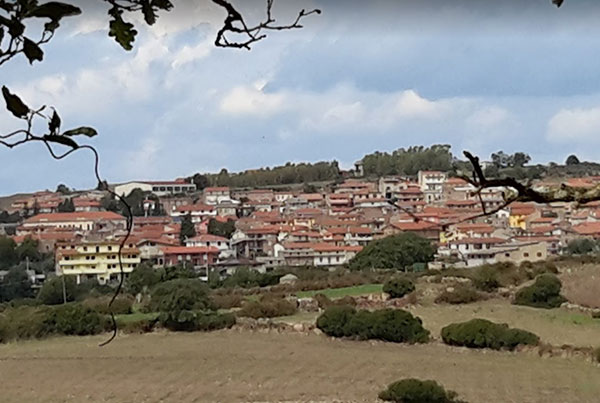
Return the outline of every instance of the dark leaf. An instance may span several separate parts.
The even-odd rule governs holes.
[[[137,32],[134,28],[133,24],[125,22],[121,17],[120,13],[109,12],[114,18],[110,21],[109,28],[110,26],[109,35],[110,37],[114,37],[116,41],[120,44],[123,49],[127,50],[131,50],[133,47],[133,43],[135,39]]]
[[[81,14],[81,9],[73,5],[59,2],[49,2],[40,5],[34,9],[27,15],[28,17],[47,18],[51,19],[53,21],[60,21],[63,17],[74,16]]]
[[[77,143],[75,141],[68,137],[56,135],[44,135],[43,138],[45,141],[59,144],[67,146],[76,149],[79,147]]]
[[[172,9],[173,8],[173,4],[168,0],[152,0],[151,3],[152,6],[164,10],[168,11]]]
[[[552,0],[552,3],[558,7],[559,7],[563,4],[564,0]]]
[[[60,25],[58,21],[50,21],[44,24],[44,30],[48,32],[54,32]]]
[[[93,137],[97,135],[98,134],[96,130],[97,129],[95,129],[91,127],[87,127],[83,126],[85,127],[80,127],[66,131],[61,135],[66,136],[71,136],[84,135],[88,137]]]
[[[15,117],[20,118],[25,118],[28,114],[30,110],[29,108],[18,96],[11,93],[6,86],[2,86],[2,93],[6,103],[6,107]]]
[[[142,10],[144,17],[145,20],[148,25],[153,25],[156,21],[156,15],[154,10],[151,4],[150,5],[150,0],[144,0],[142,3]]]
[[[54,111],[50,121],[48,125],[49,127],[50,134],[54,135],[58,133],[61,123],[61,120],[59,116],[56,111],[55,109]]]
[[[24,33],[25,27],[19,20],[13,19],[9,20],[5,18],[3,18],[0,22],[1,22],[6,26],[8,27],[8,31],[10,35],[14,38],[19,37]]]
[[[23,45],[23,51],[25,55],[28,59],[31,65],[35,61],[43,61],[43,51],[36,43],[25,37]]]

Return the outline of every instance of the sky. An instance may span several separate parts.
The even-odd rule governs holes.
[[[21,96],[29,106],[53,105],[61,115],[64,129],[85,125],[95,127],[100,134],[88,142],[99,150],[101,175],[111,183],[133,180],[172,179],[201,172],[235,171],[302,161],[336,160],[346,169],[366,154],[416,145],[450,144],[456,156],[466,149],[486,159],[495,151],[530,153],[535,163],[562,162],[573,153],[583,160],[597,161],[600,142],[600,3],[596,0],[567,0],[559,10],[547,0],[275,0],[274,15],[282,24],[294,18],[299,9],[321,8],[322,14],[305,18],[302,30],[273,32],[249,51],[215,48],[214,37],[226,14],[208,0],[172,0],[176,6],[170,13],[162,13],[154,26],[148,28],[137,15],[125,16],[136,23],[139,32],[133,51],[124,51],[108,35],[107,8],[98,0],[76,0],[84,14],[64,21],[53,40],[44,47],[45,61],[31,65],[21,56],[0,67],[0,82]],[[58,163],[37,143],[9,150],[0,147],[0,195],[54,188],[61,182],[80,190],[96,186],[91,155],[83,150]],[[250,23],[263,17],[265,0],[234,0]],[[0,110],[0,134],[18,127],[7,111]]]

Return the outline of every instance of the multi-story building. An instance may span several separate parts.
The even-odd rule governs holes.
[[[447,175],[445,172],[437,171],[418,171],[418,182],[424,195],[426,203],[433,203],[442,200],[443,196],[443,186],[447,179]]]
[[[121,274],[121,266],[119,260],[119,249],[121,253],[122,272],[126,275],[132,272],[135,267],[140,263],[140,251],[133,242],[127,242],[121,250],[120,240],[116,239],[115,240],[93,241],[86,241],[57,244],[56,251],[56,271],[57,275],[74,276],[78,284],[84,281],[91,280],[95,280],[101,284],[105,284],[113,279],[120,279]]]
[[[143,191],[148,192],[152,192],[158,196],[162,196],[186,193],[195,192],[196,190],[196,185],[185,182],[185,180],[179,179],[174,181],[137,181],[129,182],[117,185],[113,188],[115,193],[123,197],[129,195],[134,189],[138,188]]]

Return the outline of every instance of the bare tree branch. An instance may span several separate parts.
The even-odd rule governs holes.
[[[217,33],[214,46],[226,48],[251,49],[251,45],[268,37],[263,31],[272,31],[298,29],[303,27],[300,23],[303,18],[313,14],[320,14],[322,10],[316,9],[308,11],[302,9],[292,23],[285,25],[277,25],[275,19],[272,15],[272,9],[274,0],[267,0],[267,7],[265,20],[255,25],[249,26],[245,21],[241,13],[227,0],[211,0],[216,4],[226,10],[227,14],[222,27]],[[241,36],[244,40],[232,40],[227,36],[231,34]]]

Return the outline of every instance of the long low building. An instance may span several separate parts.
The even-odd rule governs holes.
[[[125,228],[126,224],[126,218],[114,212],[100,211],[95,212],[80,212],[58,213],[39,214],[25,220],[22,225],[17,228],[17,235],[26,235],[35,233],[68,230],[77,230],[85,232],[87,231],[112,230]]]
[[[324,243],[297,242],[299,243],[289,243],[284,245],[284,249],[279,252],[277,256],[282,256],[286,265],[291,266],[321,266],[323,267],[344,265],[346,263],[362,250],[362,246],[339,246],[323,242]]]
[[[117,185],[113,188],[115,193],[123,197],[128,196],[134,189],[139,189],[145,192],[152,192],[158,196],[162,196],[178,194],[195,192],[197,188],[195,184],[186,182],[182,180],[178,180],[174,181],[137,181],[129,182]]]

